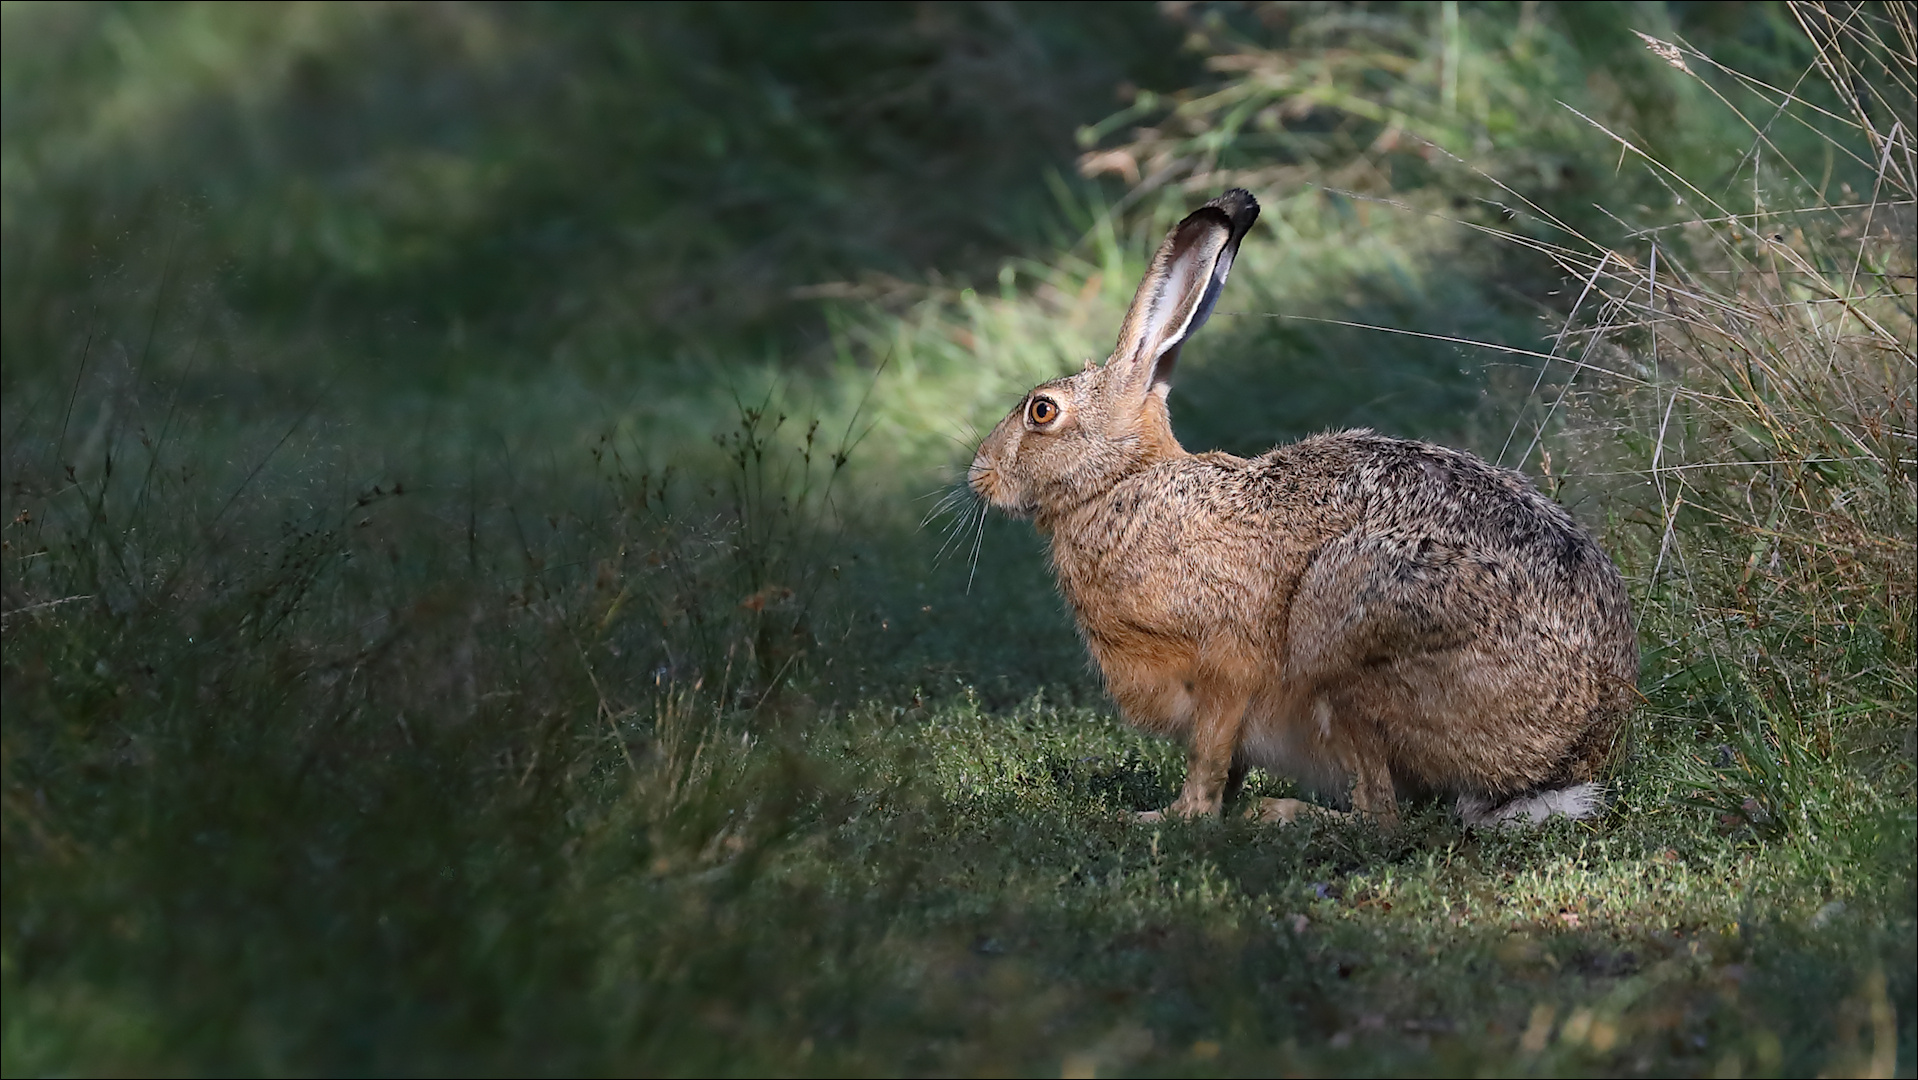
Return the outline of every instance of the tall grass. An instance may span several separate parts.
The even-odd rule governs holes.
[[[689,1062],[720,1048],[701,1036],[682,1046],[683,1018],[721,1000],[681,982],[745,960],[761,937],[802,929],[808,905],[774,890],[726,917],[763,905],[747,938],[718,934],[679,902],[723,880],[746,888],[765,849],[838,809],[851,790],[818,762],[780,749],[784,722],[806,699],[775,693],[793,681],[816,687],[836,607],[830,594],[839,526],[828,489],[849,448],[811,431],[790,438],[778,413],[745,406],[724,442],[732,482],[717,486],[643,467],[612,438],[565,470],[513,458],[455,472],[420,445],[404,473],[341,491],[331,463],[306,461],[297,429],[223,464],[200,457],[220,420],[127,401],[97,417],[99,449],[69,464],[50,441],[10,439],[4,502],[5,717],[6,1070],[197,1068],[326,1061],[354,1070],[490,1067],[509,1060],[557,1070],[610,1055]],[[682,934],[698,975],[677,970],[648,943]],[[649,955],[650,976],[615,969],[623,949]],[[543,986],[540,1005],[522,1009],[515,986]],[[456,1050],[457,1031],[486,1032],[485,1045]],[[603,1026],[636,1010],[643,1023]]]
[[[1685,220],[1634,230],[1627,245],[1554,247],[1569,280],[1579,281],[1586,313],[1561,336],[1569,372],[1537,415],[1540,428],[1563,420],[1559,438],[1532,438],[1519,456],[1549,474],[1554,444],[1562,453],[1557,479],[1601,492],[1641,593],[1653,728],[1672,723],[1722,741],[1721,766],[1704,765],[1692,776],[1730,822],[1827,845],[1837,816],[1876,815],[1909,801],[1913,776],[1907,725],[1918,705],[1913,678],[1918,365],[1913,214],[1918,155],[1911,138],[1918,32],[1908,9],[1793,8],[1818,52],[1806,85],[1786,90],[1739,79],[1761,108],[1735,110],[1753,139],[1750,168],[1720,184],[1746,188],[1726,201],[1628,138],[1609,132],[1622,152],[1693,213]],[[1871,169],[1871,187],[1820,192],[1778,149],[1771,133],[1793,126],[1826,132],[1828,154]],[[1700,72],[1725,71],[1694,48],[1646,37],[1647,50],[1710,88]],[[1702,762],[1711,755],[1658,740],[1659,746]]]

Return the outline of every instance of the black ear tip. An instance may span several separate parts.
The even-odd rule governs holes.
[[[1259,212],[1258,202],[1250,192],[1241,188],[1234,188],[1226,191],[1205,205],[1223,210],[1231,220],[1233,231],[1236,235],[1243,235],[1255,221]]]

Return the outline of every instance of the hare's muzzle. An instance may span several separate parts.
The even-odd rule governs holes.
[[[989,502],[996,503],[995,494],[999,487],[998,474],[982,453],[969,467],[967,481],[969,488],[976,494]]]
[[[1001,462],[1006,453],[1008,421],[1001,421],[981,444],[968,470],[967,481],[969,488],[977,495],[999,509],[1008,510],[1015,494],[1010,491]]]

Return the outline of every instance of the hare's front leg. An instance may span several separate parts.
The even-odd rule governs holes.
[[[1141,820],[1154,821],[1164,817],[1220,817],[1228,792],[1243,784],[1244,770],[1238,754],[1250,692],[1219,686],[1195,686],[1191,691],[1192,718],[1187,772],[1181,795],[1162,812],[1142,813]]]

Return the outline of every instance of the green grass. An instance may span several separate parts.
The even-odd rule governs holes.
[[[1470,3],[1415,8],[1197,6],[1170,22],[1127,8],[1079,24],[1028,8],[896,9],[849,39],[870,66],[846,73],[808,41],[851,16],[826,4],[771,24],[753,6],[679,9],[601,28],[583,10],[341,13],[8,6],[0,525],[0,1072],[216,1072],[1911,1075],[1918,1056],[1918,746],[1914,746],[1912,172],[1884,118],[1910,115],[1909,21],[1820,47],[1822,9],[1751,8],[1740,22],[1624,5],[1598,16]],[[1116,720],[1023,523],[931,514],[973,437],[1030,384],[1103,353],[1157,233],[1190,193],[1268,167],[1265,224],[1248,242],[1220,314],[1184,359],[1173,419],[1189,445],[1244,451],[1347,423],[1443,439],[1521,464],[1599,532],[1628,575],[1644,648],[1643,706],[1611,771],[1608,816],[1518,833],[1465,831],[1441,804],[1412,806],[1403,827],[1133,822],[1177,792],[1182,752]],[[278,127],[300,49],[371,98],[304,104],[337,125],[397,101],[371,147],[416,148],[414,108],[454,117],[438,177],[507,176],[485,216],[438,198],[352,233],[329,226],[382,171],[315,172]],[[797,204],[701,229],[681,186],[568,133],[591,118],[647,116],[682,83],[707,89],[632,137],[658,153],[698,147],[713,117],[747,140],[724,191],[799,189]],[[1170,155],[1159,184],[1046,180],[1070,146],[962,164],[982,146],[1079,124],[1088,150]],[[567,214],[608,227],[659,217],[693,246],[658,265],[529,241]],[[663,264],[715,276],[742,325],[615,310]],[[939,97],[955,71],[1027,71],[1039,56],[1057,112],[1008,118],[993,95]],[[550,131],[490,95],[533,86],[567,56],[595,107]],[[1774,99],[1686,52],[1694,77],[1649,57],[1630,29],[1699,46],[1794,93]],[[397,58],[350,44],[405,43],[459,93],[440,100],[393,81]],[[200,217],[129,225],[144,193],[198,185]],[[900,88],[898,128],[849,126],[832,102]],[[871,155],[945,116],[967,136],[889,167]],[[295,253],[278,276],[249,204],[286,206]],[[125,142],[169,107],[202,119],[179,146]],[[1116,70],[1169,80],[1105,125]],[[581,195],[595,162],[634,173],[610,205]],[[43,71],[19,51],[41,19],[49,56],[87,60]],[[855,176],[871,226],[826,214]],[[240,169],[226,140],[250,123],[271,136]],[[755,103],[781,85],[801,107],[783,128]],[[791,288],[826,278],[832,307],[791,307]],[[486,45],[497,19],[522,19],[516,52]],[[479,257],[493,222],[522,266]],[[770,252],[766,277],[724,281],[737,261]],[[998,229],[986,252],[953,237]]]
[[[1865,815],[1815,844],[1758,845],[1678,806],[1656,759],[1634,763],[1611,822],[1520,836],[1468,834],[1434,807],[1390,837],[1353,827],[1276,830],[1237,823],[1141,829],[1125,813],[1170,797],[1179,771],[1174,755],[1091,708],[1029,703],[993,714],[962,698],[816,717],[743,717],[684,692],[657,697],[640,716],[575,714],[532,725],[480,717],[453,731],[343,720],[329,748],[285,731],[240,736],[183,719],[148,751],[148,800],[112,830],[135,847],[107,861],[82,838],[53,832],[9,841],[35,856],[38,894],[62,884],[60,906],[10,897],[8,1070],[127,1067],[667,1071],[1048,1071],[1095,1062],[1101,1071],[1415,1070],[1724,1072],[1859,1068],[1911,1032],[1886,1031],[1883,1010],[1911,1002],[1910,815]],[[15,810],[14,827],[77,814],[61,800],[45,811]],[[60,972],[21,984],[53,952]]]

